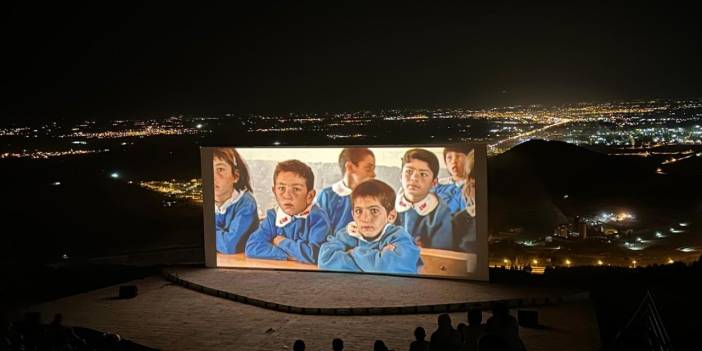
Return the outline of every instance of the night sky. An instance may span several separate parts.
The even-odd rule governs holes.
[[[424,4],[392,3],[305,4],[268,2],[259,6],[232,4],[227,7],[190,8],[165,3],[76,6],[63,3],[44,5],[26,2],[7,5],[2,14],[3,103],[0,107],[4,121],[165,117],[173,114],[277,112],[307,111],[314,112],[393,108],[474,107],[540,103],[545,104],[662,97],[702,97],[702,22],[689,4],[660,4],[653,8],[635,3],[611,7],[607,4],[535,5],[531,1],[521,5]]]

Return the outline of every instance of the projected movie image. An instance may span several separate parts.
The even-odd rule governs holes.
[[[485,189],[485,147],[481,144],[453,144],[443,147],[375,147],[255,148],[211,147],[203,148],[203,170],[206,256],[218,267],[284,269],[437,276],[479,279],[487,279],[487,239],[484,225],[486,210],[481,204]]]

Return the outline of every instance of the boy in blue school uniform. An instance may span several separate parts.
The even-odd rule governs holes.
[[[274,181],[273,190],[278,206],[274,209],[268,210],[265,218],[258,229],[252,233],[247,242],[245,251],[247,257],[280,260],[293,260],[305,263],[316,264],[320,245],[324,242],[330,231],[330,226],[327,214],[313,202],[315,196],[314,183],[314,175],[310,167],[298,160],[289,160],[278,163],[273,174]]]
[[[398,213],[398,219],[397,224],[405,228],[413,237],[417,245],[421,247],[441,249],[456,250],[452,228],[450,211],[446,204],[435,194],[431,190],[437,183],[437,176],[439,169],[439,160],[433,153],[423,149],[409,149],[402,158],[402,164],[401,179],[402,187],[397,197],[395,209]]]
[[[394,209],[395,197],[395,191],[388,185],[381,181],[373,179],[360,184],[352,191],[351,198],[353,206],[353,222],[348,223],[346,227],[339,230],[321,246],[319,260],[320,269],[345,271],[408,274],[416,274],[421,263],[419,249],[410,235],[404,228],[392,224],[397,214]]]
[[[232,254],[243,252],[249,235],[258,227],[257,205],[252,193],[248,169],[242,158],[234,148],[216,148],[213,152],[214,195],[215,199],[215,222],[216,248],[218,252],[225,254]]]
[[[450,146],[444,148],[443,153],[445,163],[450,174],[449,176],[438,179],[438,184],[434,187],[434,191],[447,205],[453,216],[454,215],[464,210],[469,206],[464,195],[463,197],[464,187],[469,175],[465,173],[472,171],[474,163],[474,151],[466,144],[459,144]],[[466,167],[471,164],[470,168]]]
[[[375,158],[373,152],[367,148],[344,148],[340,153],[338,162],[342,175],[342,179],[330,186],[323,189],[317,196],[316,202],[329,216],[333,233],[344,227],[353,220],[352,215],[352,208],[350,196],[353,190],[357,185],[366,180],[375,178]]]

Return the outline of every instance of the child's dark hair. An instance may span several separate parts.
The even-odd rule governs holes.
[[[339,156],[338,162],[342,175],[346,174],[345,173],[345,166],[346,162],[350,162],[356,166],[366,157],[370,155],[374,158],[374,154],[370,149],[366,148],[355,147],[353,148],[344,148],[341,152]]]
[[[274,185],[277,177],[280,172],[292,172],[305,179],[308,192],[314,189],[314,176],[313,172],[309,166],[298,160],[294,159],[283,161],[278,163],[274,171],[273,178]]]
[[[367,197],[374,198],[378,200],[388,213],[394,209],[396,195],[394,189],[386,183],[376,179],[371,179],[360,183],[352,192],[351,197],[352,203],[358,198]]]
[[[445,161],[447,153],[452,152],[461,153],[466,155],[470,152],[472,148],[467,144],[454,144],[444,147],[443,152],[443,157]]]
[[[246,164],[237,151],[233,148],[215,148],[213,151],[213,159],[220,159],[227,163],[231,167],[233,174],[235,170],[239,172],[239,179],[234,187],[237,191],[246,190],[253,193],[253,189],[251,185],[249,172]]]
[[[437,178],[439,170],[439,161],[435,154],[431,152],[424,149],[415,148],[409,150],[403,155],[402,160],[402,167],[413,160],[419,160],[427,163],[429,167],[433,174],[433,179]]]
[[[419,341],[420,340],[424,340],[426,336],[426,333],[423,327],[417,327],[414,332],[415,339]]]

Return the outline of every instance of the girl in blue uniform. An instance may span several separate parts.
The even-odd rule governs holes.
[[[328,241],[321,246],[318,266],[322,269],[346,271],[409,274],[416,274],[421,264],[419,256],[419,250],[411,236],[402,227],[393,225],[397,214],[394,209],[395,193],[390,186],[378,180],[368,180],[358,185],[351,194],[351,200],[353,204],[353,222],[337,231],[335,235],[329,237]]]
[[[278,163],[273,174],[274,184],[272,189],[278,205],[275,209],[268,210],[266,217],[259,228],[250,236],[246,244],[246,256],[256,258],[283,260],[294,260],[305,263],[316,264],[320,246],[331,231],[328,217],[326,212],[313,203],[316,193],[314,189],[314,175],[310,167],[298,160],[289,160]]]
[[[450,176],[439,179],[434,191],[447,205],[452,214],[456,214],[466,209],[468,203],[463,195],[464,185],[468,179],[472,166],[466,167],[474,164],[474,151],[466,144],[459,144],[450,146],[444,148],[443,153],[445,163],[450,174]]]
[[[245,244],[251,232],[255,230],[258,225],[257,210],[257,204],[252,194],[248,169],[242,158],[234,148],[216,148],[213,152],[213,162],[215,209],[216,248],[219,253],[232,254],[244,251]]]
[[[457,249],[452,229],[450,210],[444,202],[430,190],[437,184],[437,176],[439,169],[439,160],[433,153],[423,149],[409,149],[402,158],[402,170],[401,178],[402,188],[397,197],[395,209],[398,213],[398,219],[397,224],[405,228],[412,236],[418,246],[422,247],[453,250]]]
[[[461,187],[460,198],[466,204],[465,208],[454,214],[452,223],[457,244],[462,251],[471,252],[478,252],[477,244],[476,221],[476,189],[473,169],[475,164],[474,152],[472,149],[468,154],[465,161],[464,166],[465,184]]]
[[[340,153],[338,162],[342,175],[342,179],[330,186],[323,189],[318,195],[316,201],[317,205],[326,211],[329,216],[333,233],[344,227],[353,220],[352,215],[352,208],[350,196],[354,188],[363,181],[370,179],[375,178],[375,158],[373,152],[367,148],[344,148]]]

